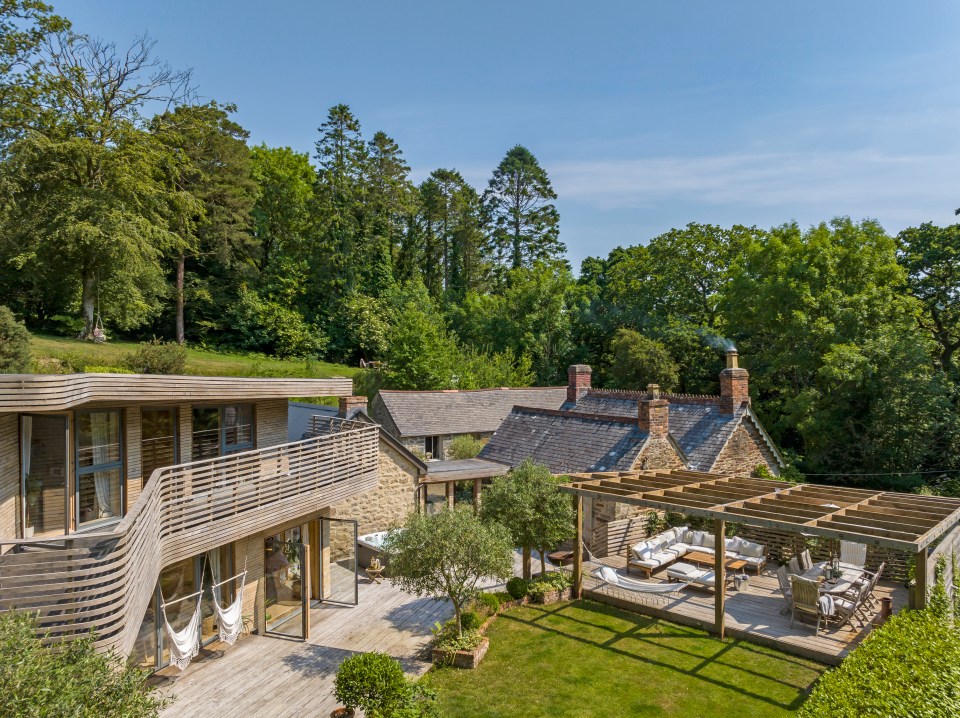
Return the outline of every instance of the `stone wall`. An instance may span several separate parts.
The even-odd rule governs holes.
[[[668,470],[686,468],[672,443],[668,438],[650,439],[646,442],[646,444],[633,465],[633,470],[658,469]]]
[[[710,470],[717,473],[751,475],[757,465],[765,464],[773,476],[779,476],[780,468],[772,452],[755,426],[749,421],[743,421],[733,434]]]
[[[359,535],[383,531],[395,525],[400,525],[409,513],[416,508],[415,500],[418,483],[417,467],[405,457],[384,441],[380,441],[379,458],[379,484],[376,488],[353,497],[333,506],[332,517],[357,520]]]

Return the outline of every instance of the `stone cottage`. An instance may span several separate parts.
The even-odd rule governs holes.
[[[514,406],[480,454],[480,458],[514,466],[528,458],[548,466],[554,474],[661,469],[685,469],[750,475],[762,468],[777,477],[785,465],[782,457],[751,407],[748,372],[739,366],[736,351],[727,352],[727,365],[720,375],[720,396],[663,394],[655,384],[642,391],[599,390],[591,387],[591,367],[582,364],[569,367],[565,401],[559,409]],[[621,546],[643,534],[644,513],[622,504],[588,500],[585,510],[585,532],[592,550],[601,555],[620,551]]]
[[[487,439],[498,429],[513,407],[518,405],[540,409],[559,409],[566,401],[567,389],[560,387],[499,388],[472,390],[412,391],[380,390],[370,404],[369,415],[410,450],[431,460],[447,460],[451,440],[457,436],[469,435],[479,439]]]

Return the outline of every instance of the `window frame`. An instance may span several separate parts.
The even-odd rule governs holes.
[[[125,442],[126,414],[124,408],[106,407],[98,407],[74,412],[73,421],[74,426],[73,437],[73,485],[71,493],[73,498],[72,517],[74,531],[79,532],[97,529],[121,521],[126,512],[126,472],[125,468],[126,450]],[[79,459],[80,445],[79,417],[83,415],[100,412],[116,412],[118,416],[118,459],[104,464],[96,464],[81,468]],[[119,498],[120,511],[118,516],[84,522],[80,522],[80,486],[82,477],[105,471],[118,470]]]

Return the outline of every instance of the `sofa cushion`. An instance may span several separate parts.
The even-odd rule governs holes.
[[[699,546],[695,546],[691,548],[697,552],[711,555],[715,555],[715,549],[712,547]]]
[[[655,560],[659,562],[658,565],[661,565],[673,561],[676,557],[675,555],[667,551],[655,553],[650,556],[650,560]]]
[[[688,580],[702,575],[704,571],[694,565],[682,562],[677,562],[667,569],[667,575],[672,578],[678,578]]]
[[[677,542],[671,546],[671,550],[678,552],[679,555],[682,555],[690,550],[691,547],[686,543],[682,542]]]
[[[662,533],[657,536],[661,543],[669,545],[676,541],[676,534],[672,529]]]
[[[715,537],[713,534],[705,533],[703,536],[702,544],[704,548],[715,548]]]
[[[696,547],[702,546],[704,542],[704,532],[700,531],[693,531],[692,541],[687,542]]]
[[[728,553],[739,553],[739,548],[742,540],[738,537],[725,538],[725,548]]]
[[[644,568],[653,569],[658,568],[661,564],[661,562],[657,560],[652,558],[647,558],[649,559],[636,560],[632,562],[633,565],[640,566]]]
[[[682,537],[682,541],[688,545],[692,545],[693,541],[693,536],[694,532],[688,528],[684,532]]]
[[[740,552],[743,556],[756,558],[763,557],[765,553],[765,546],[760,544],[747,541],[741,541]]]
[[[764,563],[765,559],[763,556],[757,557],[741,555],[740,553],[739,558],[742,560],[753,566],[758,566]]]

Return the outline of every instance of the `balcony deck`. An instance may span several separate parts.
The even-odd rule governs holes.
[[[815,636],[815,625],[798,621],[792,628],[790,614],[781,614],[787,604],[780,593],[777,578],[769,570],[757,577],[750,573],[748,584],[738,592],[728,589],[725,601],[726,631],[729,636],[743,639],[832,665],[838,664],[869,632],[877,617],[877,611],[867,613],[869,621],[864,628],[854,631],[847,626],[840,628],[831,627]],[[626,560],[622,557],[608,557],[584,566],[584,596],[633,611],[678,623],[710,629],[714,621],[714,596],[712,590],[688,588],[661,598],[611,587],[589,573],[602,563],[622,571]],[[876,597],[892,597],[894,612],[903,608],[908,604],[908,591],[903,585],[880,581],[875,592]],[[654,573],[653,581],[661,577]]]

